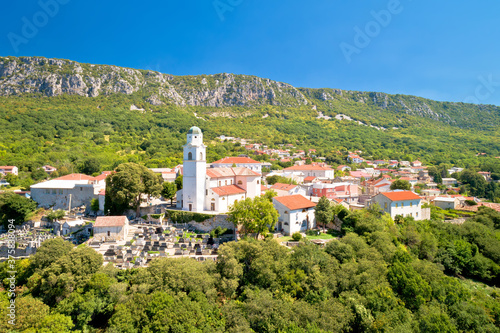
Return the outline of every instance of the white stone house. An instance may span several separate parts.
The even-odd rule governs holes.
[[[128,233],[129,227],[129,221],[126,216],[104,216],[100,217],[97,217],[95,222],[93,226],[94,234],[94,239],[105,241],[103,240],[124,240]]]
[[[292,184],[276,183],[269,188],[275,191],[276,191],[277,195],[280,196],[286,196],[298,194],[305,196],[307,195],[307,190],[304,188],[300,186]]]
[[[90,203],[93,198],[97,199],[99,192],[105,188],[105,179],[109,173],[104,173],[96,177],[93,177],[82,174],[72,174],[36,184],[31,186],[31,195],[33,200],[37,202],[40,207],[69,210],[84,205],[90,208]]]
[[[309,165],[295,165],[291,167],[284,169],[285,172],[302,172],[304,175],[304,177],[313,176],[320,178],[329,179],[334,179],[334,169],[328,166],[323,166],[315,164]]]
[[[439,207],[443,209],[455,209],[459,206],[460,202],[458,198],[446,197],[436,197],[433,202],[435,206]]]
[[[372,198],[372,203],[378,203],[382,209],[390,215],[394,219],[398,215],[405,217],[410,216],[417,220],[423,219],[422,214],[421,201],[421,197],[414,193],[410,191],[405,191],[398,190],[394,191],[380,193]]]
[[[273,198],[273,205],[280,215],[275,229],[286,235],[291,235],[296,232],[305,232],[305,231],[316,227],[314,208],[317,205],[300,194],[288,196],[276,197]]]
[[[0,174],[7,175],[7,174],[11,174],[18,175],[18,168],[15,166],[0,166]]]

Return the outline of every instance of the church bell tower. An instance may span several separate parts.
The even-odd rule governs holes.
[[[187,143],[183,147],[184,154],[183,163],[183,196],[182,209],[186,211],[201,212],[204,210],[206,167],[206,147],[203,143],[203,135],[201,129],[197,127],[191,127],[187,134]]]

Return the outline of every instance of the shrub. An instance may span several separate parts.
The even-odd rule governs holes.
[[[173,211],[168,211],[164,214],[174,223],[186,223],[190,222],[194,220],[196,222],[203,222],[208,219],[212,217],[212,215],[197,213],[193,212]]]
[[[300,241],[302,239],[302,235],[298,232],[297,232],[292,235],[292,239],[295,241]]]
[[[465,200],[465,203],[470,206],[474,206],[478,204],[473,200]]]

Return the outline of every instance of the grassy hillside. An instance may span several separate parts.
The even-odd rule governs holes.
[[[220,135],[243,137],[272,146],[292,142],[298,149],[317,148],[322,156],[337,156],[349,150],[361,150],[375,158],[413,159],[420,158],[429,163],[451,163],[461,165],[479,165],[483,160],[500,155],[500,134],[498,128],[483,130],[461,128],[413,115],[406,114],[398,129],[391,129],[390,119],[397,117],[388,112],[376,114],[381,126],[383,117],[387,118],[386,130],[379,130],[368,126],[369,109],[347,108],[341,112],[355,116],[366,125],[361,125],[353,121],[332,119],[317,119],[318,113],[311,106],[289,107],[267,105],[255,107],[212,107],[163,105],[153,106],[145,102],[139,93],[130,95],[117,94],[92,98],[66,95],[55,97],[13,96],[0,98],[0,125],[3,130],[0,135],[0,164],[13,164],[28,168],[45,164],[73,166],[88,156],[96,156],[108,169],[124,161],[142,162],[151,167],[169,167],[181,162],[181,152],[187,130],[195,124],[205,132],[205,140],[208,144]],[[227,155],[245,152],[240,148],[228,143],[208,149],[209,162]],[[475,154],[483,151],[487,156],[478,159]],[[132,104],[145,110],[129,110]]]

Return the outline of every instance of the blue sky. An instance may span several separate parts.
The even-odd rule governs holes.
[[[485,0],[479,2],[411,0],[358,1],[320,0],[315,1],[211,0],[177,1],[112,1],[42,0],[38,1],[11,1],[4,3],[0,18],[0,55],[55,57],[88,63],[105,64],[155,70],[176,75],[208,74],[225,72],[254,75],[289,83],[298,87],[323,87],[416,95],[438,100],[500,105],[500,46],[499,1]],[[37,31],[27,29],[32,23]]]

